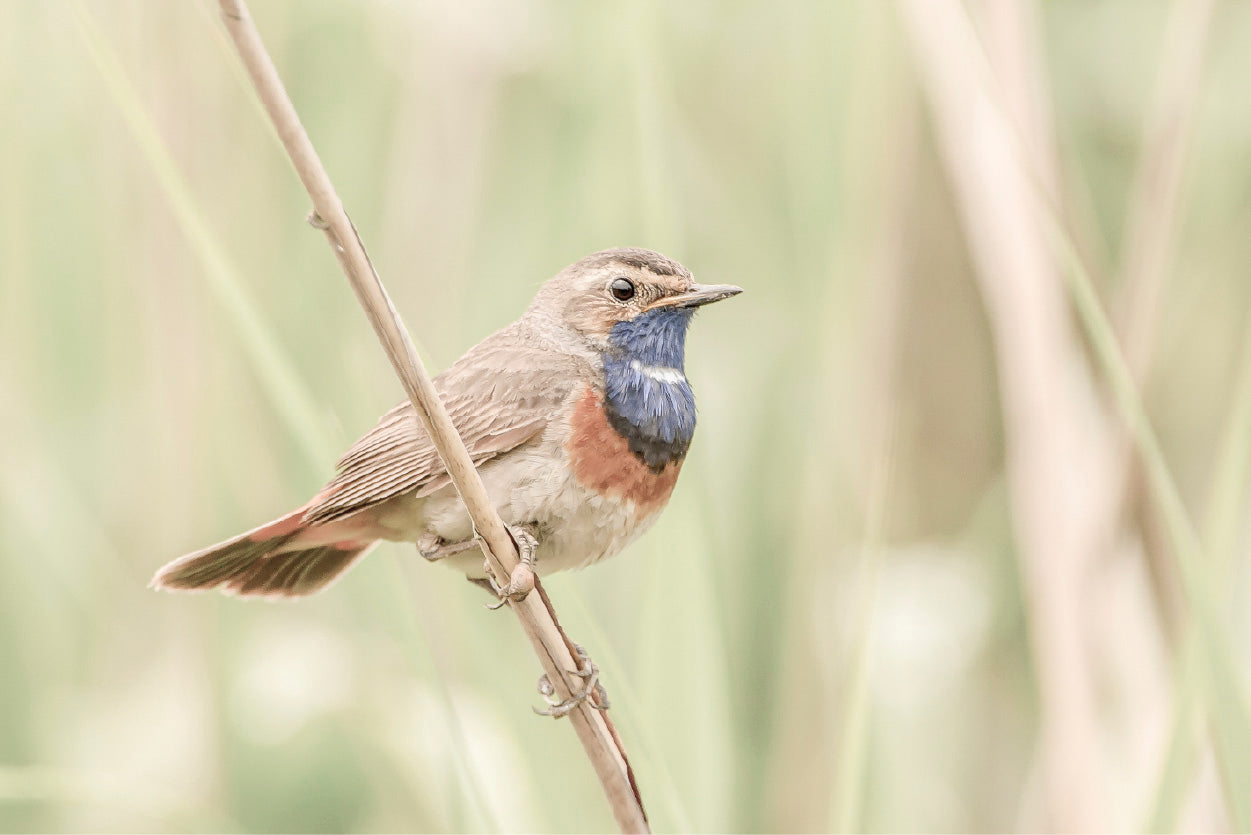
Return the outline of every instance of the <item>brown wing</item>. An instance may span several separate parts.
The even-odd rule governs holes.
[[[565,401],[576,381],[582,379],[575,358],[528,344],[509,328],[480,343],[433,381],[476,466],[526,442],[540,434]],[[331,521],[403,494],[427,495],[446,485],[450,480],[428,436],[408,401],[392,409],[338,461],[338,472],[303,517],[310,522]]]

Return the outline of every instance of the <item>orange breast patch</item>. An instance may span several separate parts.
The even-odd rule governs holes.
[[[681,467],[681,461],[671,462],[659,473],[654,472],[630,450],[627,440],[615,431],[608,422],[601,397],[589,386],[576,405],[571,420],[571,434],[566,446],[569,453],[575,478],[581,484],[599,493],[632,501],[644,515],[649,514],[663,507],[673,490]]]

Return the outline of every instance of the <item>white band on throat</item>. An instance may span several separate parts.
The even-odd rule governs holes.
[[[667,384],[678,384],[686,381],[686,377],[679,369],[663,366],[656,366],[645,364],[636,359],[632,359],[629,364],[631,369],[655,381]]]

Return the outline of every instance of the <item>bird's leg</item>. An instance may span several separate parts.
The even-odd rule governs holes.
[[[573,694],[569,699],[561,701],[554,698],[555,689],[546,673],[540,676],[538,683],[538,690],[549,706],[545,709],[533,708],[536,714],[558,718],[568,715],[580,704],[585,702],[595,709],[606,710],[610,705],[607,693],[598,679],[599,671],[598,667],[591,659],[583,647],[574,643],[579,668],[570,672],[584,680],[585,684],[581,692]]]
[[[478,548],[478,542],[472,538],[458,542],[448,543],[440,537],[433,533],[428,531],[419,538],[416,543],[417,548],[422,557],[428,561],[435,562],[465,551]]]
[[[522,602],[533,589],[535,578],[534,570],[538,544],[536,537],[527,526],[505,526],[517,547],[520,559],[512,571],[507,586],[501,588],[495,580],[489,560],[485,561],[484,568],[489,586],[499,600],[494,604],[490,604],[486,607],[493,610],[501,607],[510,601]]]

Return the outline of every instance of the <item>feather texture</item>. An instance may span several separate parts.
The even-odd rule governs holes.
[[[516,323],[484,340],[433,381],[476,466],[539,437],[568,396],[574,382],[586,379],[591,369],[571,355],[549,350],[535,328]],[[408,401],[392,409],[338,461],[337,474],[311,503],[304,521],[318,523],[335,520],[402,495],[428,496],[451,481],[426,431]]]

